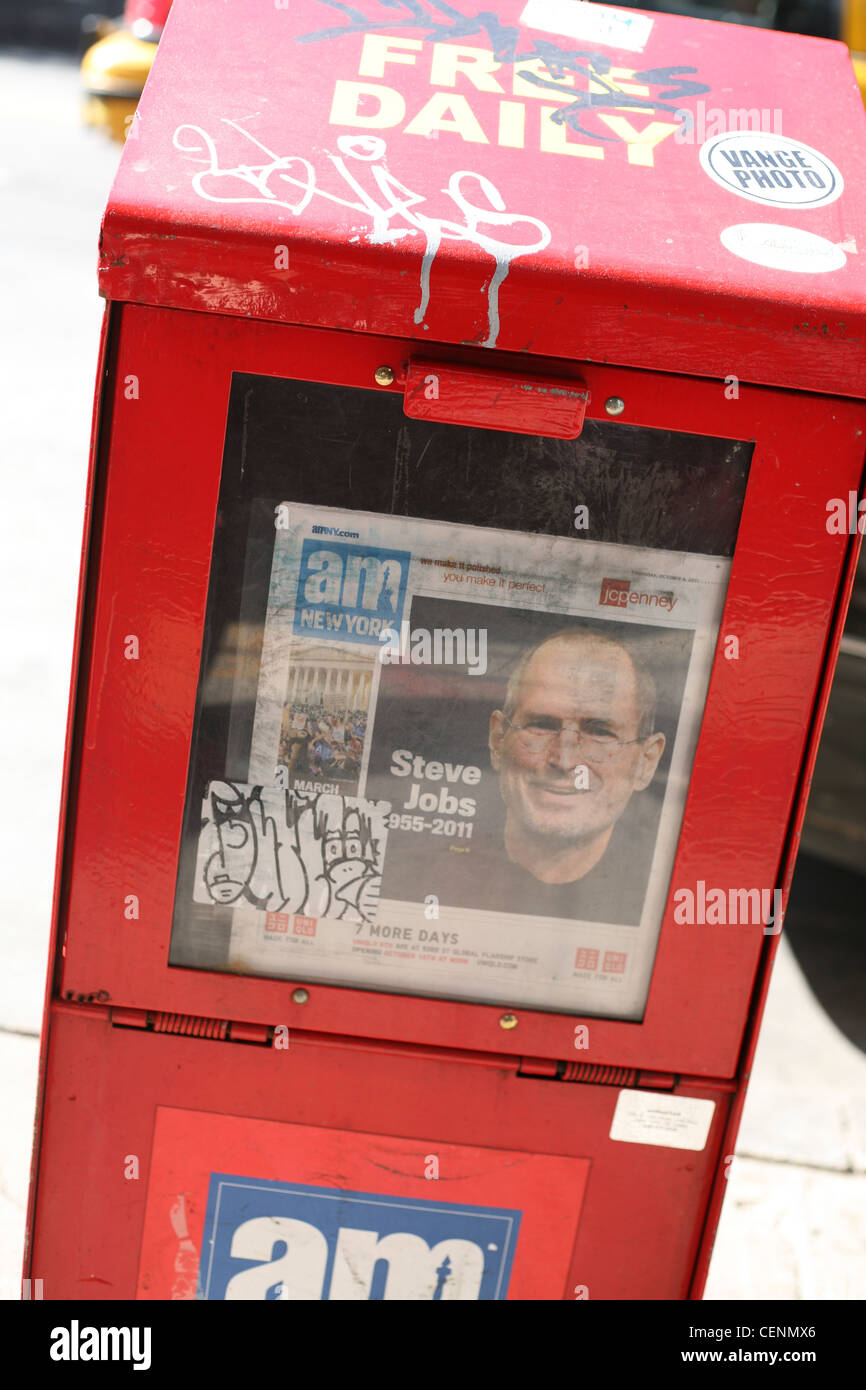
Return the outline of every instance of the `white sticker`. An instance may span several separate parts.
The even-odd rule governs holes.
[[[592,41],[616,48],[637,52],[642,51],[648,41],[654,22],[651,16],[582,0],[529,0],[520,17],[520,23],[524,26],[581,40]]]
[[[825,156],[802,142],[771,132],[742,130],[712,137],[703,143],[700,152],[700,162],[705,172],[720,186],[748,200],[775,207],[806,209],[824,206],[836,200],[845,188],[839,169]]]
[[[720,234],[720,240],[727,250],[739,257],[761,266],[796,273],[820,273],[838,270],[846,264],[846,255],[841,246],[825,238],[799,228],[767,223],[747,223],[726,227]]]
[[[707,1099],[689,1098],[663,1093],[635,1090],[621,1090],[609,1134],[611,1140],[696,1151],[701,1151],[705,1146],[715,1108],[715,1102]]]

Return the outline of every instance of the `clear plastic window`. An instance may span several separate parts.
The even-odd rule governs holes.
[[[603,422],[588,422],[580,439],[566,442],[409,420],[395,395],[261,377],[233,378],[170,958],[172,964],[629,1019],[644,1011],[729,576],[752,445]]]

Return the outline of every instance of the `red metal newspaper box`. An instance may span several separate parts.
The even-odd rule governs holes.
[[[864,113],[844,45],[563,0],[391,4],[177,0],[110,194],[101,240],[101,288],[108,302],[99,375],[26,1272],[49,1299],[683,1299],[701,1296],[854,566],[864,445]]]

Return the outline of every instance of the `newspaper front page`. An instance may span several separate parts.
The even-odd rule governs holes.
[[[212,781],[203,798],[193,894],[196,903],[232,908],[228,968],[250,973],[627,1019],[643,1016],[730,570],[730,559],[332,509],[285,502],[275,508],[275,540],[247,781]]]

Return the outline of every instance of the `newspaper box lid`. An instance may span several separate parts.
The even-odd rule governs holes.
[[[127,142],[106,211],[101,242],[101,291],[110,299],[573,359],[600,361],[862,396],[866,381],[866,119],[845,45],[794,35],[567,0],[500,0],[481,11],[472,0],[356,0],[352,3],[176,0]]]

